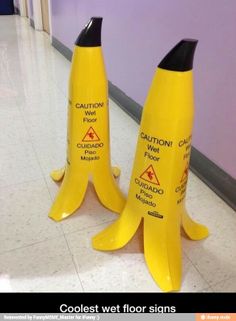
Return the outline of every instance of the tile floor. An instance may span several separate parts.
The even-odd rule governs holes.
[[[151,277],[144,262],[141,238],[139,234],[122,250],[111,253],[103,253],[92,250],[90,238],[117,217],[116,215],[103,208],[97,200],[92,185],[88,187],[86,198],[81,208],[71,217],[59,224],[48,219],[47,214],[59,186],[49,179],[50,170],[62,166],[65,160],[66,106],[67,85],[70,63],[56,50],[51,46],[48,35],[42,32],[36,32],[29,25],[27,20],[18,16],[0,16],[0,23],[0,154],[0,200],[1,204],[0,225],[0,291],[142,291],[159,292],[160,290]],[[204,241],[194,242],[183,239],[183,278],[182,291],[236,291],[236,213],[196,177],[190,172],[187,200],[187,205],[192,216],[208,226],[211,232],[210,237]],[[138,129],[138,125],[111,101],[110,107],[112,155],[113,164],[119,164],[123,170],[119,186],[127,193]],[[127,134],[130,143],[125,145]]]

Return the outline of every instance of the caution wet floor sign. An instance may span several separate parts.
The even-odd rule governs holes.
[[[93,238],[93,245],[96,250],[113,250],[121,248],[131,239],[143,219],[144,247],[144,255],[152,276],[163,291],[175,291],[180,289],[182,271],[180,230],[181,224],[189,238],[196,240],[204,238],[209,234],[206,227],[193,221],[189,216],[185,207],[185,199],[191,144],[193,117],[192,63],[196,40],[183,40],[167,55],[157,69],[143,110],[131,180],[126,206],[118,220]]]
[[[89,177],[92,176],[94,186],[99,199],[103,205],[112,211],[119,213],[124,207],[125,199],[116,182],[114,176],[119,176],[119,169],[115,168],[111,168],[110,160],[108,98],[108,86],[105,71],[101,46],[101,30],[102,18],[97,17],[91,19],[79,36],[77,40],[73,55],[71,70],[69,92],[68,115],[67,152],[67,163],[65,168],[55,171],[51,174],[52,178],[57,181],[63,178],[59,192],[51,208],[49,215],[54,220],[59,221],[67,217],[80,207],[85,195]]]

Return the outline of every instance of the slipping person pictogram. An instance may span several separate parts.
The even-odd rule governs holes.
[[[101,37],[102,17],[92,17],[88,23],[77,38],[74,49],[70,76],[69,97],[68,111],[67,154],[67,163],[65,167],[51,173],[51,177],[56,181],[63,180],[58,193],[49,213],[49,217],[57,221],[64,219],[76,211],[80,206],[83,200],[87,187],[89,177],[91,176],[93,181],[94,186],[99,199],[104,206],[115,212],[120,213],[124,207],[125,203],[125,199],[114,178],[120,175],[120,170],[116,167],[111,167],[110,158],[109,129],[108,85],[103,58],[101,43]]]
[[[160,185],[160,184],[157,177],[154,169],[152,165],[151,165],[141,174],[140,178],[142,178],[144,180],[153,184]]]
[[[161,289],[165,291],[176,291],[180,289],[182,272],[181,243],[181,235],[180,231],[181,225],[189,238],[193,240],[201,240],[208,236],[208,228],[192,220],[188,214],[185,205],[185,200],[187,177],[186,162],[189,163],[191,144],[191,136],[194,112],[192,68],[194,54],[197,40],[184,39],[173,48],[160,63],[155,74],[144,106],[133,168],[127,201],[125,207],[117,221],[108,227],[93,238],[93,247],[98,250],[109,251],[121,248],[127,244],[136,232],[143,219],[144,249],[144,255],[151,274]],[[180,182],[183,172],[185,173],[185,180]]]
[[[82,141],[84,142],[99,141],[100,141],[100,139],[93,128],[91,126],[86,133]]]

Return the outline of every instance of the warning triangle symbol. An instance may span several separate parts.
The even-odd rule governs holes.
[[[100,139],[93,128],[91,126],[86,133],[83,139],[81,140],[84,142],[99,141],[100,141]]]
[[[187,164],[184,170],[182,177],[180,181],[181,183],[185,181],[188,177],[188,174],[189,164]]]
[[[153,167],[151,164],[141,175],[140,178],[148,182],[156,185],[160,185],[160,184],[157,177]]]

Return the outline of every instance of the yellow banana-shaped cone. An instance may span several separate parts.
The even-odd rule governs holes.
[[[67,149],[67,162],[66,167],[51,173],[51,177],[57,181],[63,179],[59,192],[51,208],[49,215],[54,220],[59,221],[71,215],[75,210],[79,208],[84,198],[89,178],[91,176],[98,196],[103,205],[114,212],[120,213],[124,209],[125,199],[116,182],[113,176],[119,176],[119,169],[111,167],[110,160],[110,156],[108,94],[108,87],[101,45],[101,32],[102,18],[98,17],[93,17],[88,23],[82,31],[76,41],[72,61],[69,89]]]
[[[188,39],[181,41],[169,52],[159,65],[154,76],[143,111],[134,163],[126,206],[118,220],[93,238],[93,248],[101,250],[114,250],[122,247],[132,238],[143,218],[144,224],[144,256],[151,274],[162,290],[166,291],[176,291],[180,289],[182,269],[180,229],[182,225],[187,235],[192,239],[197,240],[207,237],[208,231],[206,227],[193,221],[188,215],[185,206],[185,197],[190,156],[193,119],[194,110],[192,68],[193,58],[197,41]]]

